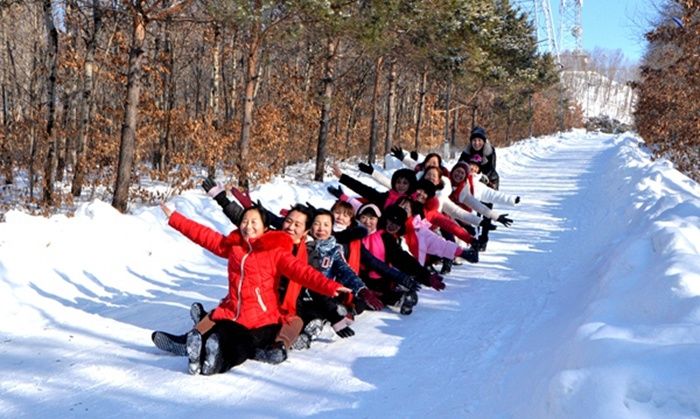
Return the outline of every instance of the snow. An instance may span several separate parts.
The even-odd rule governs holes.
[[[563,71],[562,76],[565,85],[582,109],[585,119],[601,116],[607,116],[626,124],[632,124],[634,120],[633,114],[636,104],[637,97],[635,92],[629,85],[612,80],[604,75],[594,71]]]
[[[201,249],[167,226],[159,207],[141,208],[125,216],[99,200],[82,205],[75,217],[35,217],[12,210],[0,226],[0,414],[5,417],[321,417],[630,418],[687,418],[700,416],[700,208],[700,187],[663,160],[652,161],[639,138],[630,133],[614,136],[576,131],[560,135],[530,139],[498,151],[502,191],[522,196],[522,204],[506,211],[515,221],[512,227],[495,230],[479,264],[455,266],[444,291],[423,290],[412,316],[402,316],[389,309],[361,315],[355,323],[356,336],[339,340],[329,328],[309,351],[291,352],[288,361],[276,366],[250,361],[225,374],[209,377],[187,375],[186,359],[156,349],[149,339],[153,329],[182,333],[190,328],[189,304],[199,300],[210,309],[226,291],[226,262]],[[324,186],[286,175],[254,190],[252,195],[277,210],[296,201],[327,205],[332,201]],[[232,228],[216,203],[198,189],[173,198],[168,205],[225,233]]]

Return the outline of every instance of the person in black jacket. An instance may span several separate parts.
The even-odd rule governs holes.
[[[468,163],[470,159],[473,155],[479,155],[481,158],[481,173],[485,175],[489,180],[489,186],[496,190],[499,188],[499,176],[496,170],[496,152],[495,148],[490,142],[484,129],[477,126],[472,131],[470,135],[470,139],[465,149],[461,154],[459,160]]]

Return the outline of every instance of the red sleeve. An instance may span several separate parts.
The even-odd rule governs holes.
[[[473,243],[473,236],[469,233],[452,219],[442,213],[434,212],[428,219],[432,224],[438,227],[442,230],[450,233],[454,235],[469,244]]]
[[[218,256],[223,258],[227,258],[230,251],[230,246],[225,243],[225,236],[208,227],[187,218],[178,212],[173,212],[169,220],[169,225],[177,230],[194,242]]]
[[[281,252],[278,263],[279,272],[291,280],[299,283],[305,287],[324,295],[330,296],[334,296],[342,284],[338,283],[327,278],[307,264],[294,257],[291,253]]]

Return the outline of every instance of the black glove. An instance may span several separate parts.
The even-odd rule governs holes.
[[[508,214],[503,214],[499,216],[496,221],[500,222],[501,223],[506,227],[510,227],[511,223],[512,225],[513,220],[508,218],[507,217]]]
[[[370,309],[377,311],[383,309],[384,305],[380,299],[377,293],[367,288],[364,288],[359,291],[358,295]]]
[[[336,187],[331,185],[327,187],[328,192],[335,197],[339,199],[341,198],[341,197],[344,193],[341,186]]]
[[[398,285],[406,291],[411,291],[416,292],[421,289],[421,284],[413,277],[409,275],[401,275],[398,280]]]
[[[473,247],[469,249],[463,249],[461,253],[460,252],[460,257],[461,257],[471,263],[475,263],[479,262],[478,251]]]
[[[405,154],[402,149],[402,148],[398,146],[395,146],[391,148],[391,154],[399,160],[401,161],[405,158]]]
[[[212,188],[216,186],[216,183],[214,179],[210,177],[207,177],[202,183],[201,185],[205,191],[206,192],[208,193]]]
[[[417,161],[419,157],[418,152],[415,150],[414,150],[410,152],[410,156],[413,160]]]
[[[227,206],[230,201],[226,195],[226,191],[222,185],[216,183],[214,179],[208,176],[202,183],[201,185],[205,192],[216,201],[223,209]]]
[[[485,230],[489,230],[489,231],[498,229],[497,228],[497,226],[492,223],[490,218],[484,217],[480,223],[479,226],[480,226]]]
[[[342,338],[345,338],[350,337],[355,335],[355,333],[353,329],[348,326],[346,326],[346,327],[337,331],[336,330],[336,334]]]
[[[310,204],[307,200],[306,205],[306,207],[314,213],[318,210],[317,209],[314,205]]]
[[[361,171],[370,175],[372,174],[374,170],[373,167],[365,163],[361,162],[358,165],[360,171]]]
[[[518,196],[516,196],[515,200],[515,204],[519,204],[520,202],[520,197]]]
[[[348,317],[344,317],[339,321],[331,326],[339,337],[346,338],[354,335],[355,334],[354,330],[349,327],[352,322]]]

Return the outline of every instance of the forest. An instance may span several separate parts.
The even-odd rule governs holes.
[[[195,185],[205,175],[218,175],[245,189],[299,162],[315,161],[315,180],[321,180],[328,161],[356,156],[377,163],[393,145],[420,151],[457,152],[464,144],[470,128],[477,124],[485,127],[495,145],[508,145],[519,139],[583,125],[581,111],[559,83],[560,67],[550,55],[538,52],[534,30],[527,17],[507,0],[309,0],[297,1],[121,0],[4,0],[0,2],[0,46],[2,111],[0,115],[0,179],[3,189],[0,212],[17,207],[33,213],[69,212],[80,200],[103,199],[124,213],[133,202],[151,202]],[[165,193],[143,187],[145,181],[160,181],[170,186]]]

